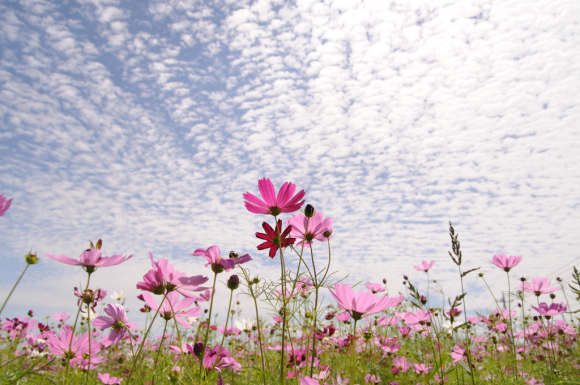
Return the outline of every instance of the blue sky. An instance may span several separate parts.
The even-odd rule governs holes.
[[[411,268],[425,259],[436,261],[431,277],[440,281],[448,298],[460,292],[457,272],[449,257],[448,220],[453,221],[462,244],[466,268],[482,267],[496,292],[507,290],[505,274],[489,262],[494,254],[522,255],[524,259],[511,276],[546,276],[579,261],[580,146],[580,85],[580,9],[576,1],[188,1],[80,1],[10,0],[0,3],[0,193],[14,199],[12,207],[0,221],[0,299],[5,297],[24,265],[23,257],[32,247],[43,259],[25,277],[3,315],[14,316],[32,308],[43,314],[74,310],[73,287],[84,281],[83,271],[44,258],[44,253],[78,256],[91,240],[103,239],[105,254],[134,254],[133,259],[118,267],[102,269],[94,275],[95,283],[108,291],[123,290],[131,294],[126,306],[137,310],[136,283],[149,268],[148,250],[191,275],[210,273],[203,259],[189,256],[196,248],[217,245],[225,252],[235,250],[252,254],[251,273],[276,279],[279,265],[257,250],[255,234],[264,218],[245,211],[242,194],[247,191],[257,194],[257,180],[269,176],[277,187],[288,180],[307,190],[306,201],[334,220],[333,267],[351,283],[388,279],[392,294],[402,290],[402,274],[421,284],[426,277]],[[474,310],[494,303],[475,273],[467,277],[467,305]],[[326,251],[322,245],[314,250],[324,260]]]

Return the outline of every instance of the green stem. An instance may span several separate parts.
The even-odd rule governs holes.
[[[231,290],[230,300],[229,301],[228,310],[226,316],[226,321],[222,338],[216,359],[212,367],[212,371],[214,370],[219,360],[221,352],[225,338],[227,331],[227,329],[229,318],[231,308],[231,304],[233,296],[233,290]]]
[[[2,312],[7,303],[18,284],[30,265],[31,264],[27,264],[25,268],[18,279],[8,295],[2,306],[2,307],[0,310],[0,316]]]
[[[350,382],[352,384],[354,384],[354,374],[355,360],[356,352],[355,348],[356,342],[356,327],[358,320],[355,319],[353,330],[353,335],[352,346],[353,344],[352,351],[351,371]]]
[[[280,248],[281,271],[282,285],[282,298],[283,302],[282,313],[282,333],[281,350],[280,373],[280,380],[283,385],[285,384],[285,337],[286,321],[287,317],[286,312],[286,301],[287,303],[286,293],[285,267],[282,248]]]
[[[152,383],[150,384],[154,385],[155,381],[155,377],[157,369],[157,364],[160,353],[163,347],[163,344],[167,327],[168,321],[166,320],[162,336],[158,350],[154,364],[153,373]]]
[[[210,329],[212,311],[213,307],[213,303],[215,294],[215,288],[217,276],[217,273],[214,273],[214,279],[212,287],[212,292],[211,296],[209,314],[208,316],[207,327],[204,339],[204,344],[199,368],[200,376],[202,375],[203,364],[203,360],[205,356],[206,349],[208,337]]]
[[[510,331],[510,335],[514,365],[514,371],[516,379],[517,379],[518,375],[517,368],[517,358],[515,346],[515,341],[513,329],[511,309],[511,283],[509,275],[509,272],[506,272],[506,273],[508,277],[508,309],[509,313],[508,315],[509,319]]]

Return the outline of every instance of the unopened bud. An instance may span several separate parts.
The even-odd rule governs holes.
[[[332,230],[327,230],[323,233],[323,237],[328,238],[330,238],[333,232]]]
[[[308,204],[307,204],[306,208],[305,206],[304,214],[307,218],[311,218],[313,217],[315,213],[315,209],[312,205]]]
[[[27,264],[32,265],[37,264],[39,260],[36,255],[37,254],[33,254],[30,252],[25,256],[25,260]]]
[[[198,342],[194,345],[193,349],[193,353],[197,358],[201,360],[201,358],[204,352],[204,343],[202,342]]]
[[[179,366],[175,366],[169,370],[169,380],[173,383],[178,383],[182,376],[182,371],[180,367]]]
[[[257,276],[256,275],[252,281],[253,284],[258,284],[260,281],[259,277]]]
[[[234,251],[230,251],[229,256],[230,260],[232,258],[239,258],[239,254],[238,253]]]
[[[551,293],[550,296],[551,299],[555,299],[556,297],[557,296],[553,293]]]
[[[382,283],[383,281],[383,285],[384,283],[386,286],[387,282],[386,278],[383,278]]]
[[[238,288],[239,284],[239,277],[235,274],[231,276],[230,277],[227,282],[227,286],[230,290],[234,290]]]

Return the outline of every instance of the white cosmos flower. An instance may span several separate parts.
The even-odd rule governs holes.
[[[112,299],[120,301],[125,299],[126,297],[126,293],[125,293],[121,290],[118,292],[116,291],[110,296]]]
[[[256,323],[252,318],[248,318],[244,319],[236,320],[235,321],[234,323],[236,328],[245,331],[252,330],[252,329],[254,325],[255,327]]]
[[[90,320],[94,320],[96,317],[97,316],[95,312],[89,309],[90,316]],[[81,312],[81,315],[83,319],[87,319],[88,315],[88,313],[86,312]]]

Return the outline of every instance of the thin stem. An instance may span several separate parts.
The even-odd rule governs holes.
[[[223,345],[227,331],[227,329],[229,318],[231,308],[231,304],[233,295],[233,290],[231,290],[230,298],[229,302],[228,309],[226,316],[226,321],[222,338],[216,359],[212,367],[212,371],[214,370],[220,358],[220,356]]]
[[[150,384],[154,385],[155,381],[155,377],[157,369],[157,364],[160,353],[163,347],[163,344],[167,327],[168,321],[166,320],[162,336],[159,346],[158,350],[154,364],[153,373],[152,383]]]
[[[282,249],[280,248],[281,271],[282,285],[282,298],[283,302],[282,313],[282,331],[281,352],[280,371],[281,383],[285,385],[285,337],[286,321],[287,317],[286,312],[286,289],[285,270],[285,266]]]
[[[356,352],[355,348],[356,342],[356,327],[358,320],[355,319],[353,330],[353,336],[352,345],[353,345],[352,349],[352,353],[351,370],[350,383],[354,384],[354,376],[355,358]]]
[[[0,316],[2,312],[7,303],[18,284],[30,265],[31,264],[27,264],[25,268],[14,285],[3,304],[1,309],[0,310]]]
[[[212,311],[213,307],[213,303],[215,294],[215,288],[217,276],[217,273],[214,273],[214,279],[212,287],[212,292],[211,296],[209,314],[207,323],[207,327],[204,339],[204,345],[201,358],[200,360],[200,364],[199,368],[200,376],[202,375],[203,363],[203,358],[204,360],[206,350],[207,342],[208,337],[210,328]]]
[[[514,371],[516,379],[518,377],[517,368],[517,358],[515,346],[515,341],[512,321],[511,306],[511,283],[509,275],[509,272],[506,272],[506,273],[508,277],[508,307],[509,311],[508,318],[509,316],[510,333],[512,349],[514,364]]]

